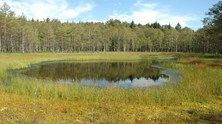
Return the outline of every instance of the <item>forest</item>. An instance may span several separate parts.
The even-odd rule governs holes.
[[[64,124],[158,124],[200,124],[222,124],[222,0],[214,5],[212,0],[201,1],[189,0],[171,0],[167,1],[159,0],[154,1],[161,4],[156,7],[159,11],[159,6],[172,6],[172,9],[176,9],[181,17],[186,13],[197,14],[206,9],[206,15],[201,16],[199,22],[204,24],[199,30],[183,26],[184,22],[163,24],[161,20],[157,21],[138,24],[140,18],[135,18],[127,22],[115,19],[108,19],[103,22],[77,22],[76,20],[64,22],[58,19],[48,18],[38,20],[35,14],[29,13],[18,15],[18,7],[22,11],[28,6],[31,8],[26,10],[38,13],[44,17],[53,13],[62,15],[65,10],[57,11],[47,11],[43,9],[40,11],[33,8],[34,3],[43,6],[43,8],[48,8],[56,6],[55,9],[60,8],[62,2],[67,3],[68,10],[73,10],[78,9],[78,3],[74,4],[75,0],[4,0],[8,3],[4,3],[0,0],[0,124]],[[115,10],[114,4],[118,2],[122,2],[120,6],[127,4],[125,12],[130,8],[134,9],[133,4],[143,0],[88,0],[105,9]],[[95,12],[95,17],[104,18],[97,9],[86,13],[80,13],[81,16]],[[146,3],[147,11],[134,11],[147,18],[146,13],[152,4]],[[107,1],[114,5],[106,7]],[[171,11],[170,15],[165,17],[175,22],[175,20],[170,19]],[[23,5],[21,7],[15,6],[15,4]],[[194,27],[198,25],[188,23]],[[108,17],[109,13],[103,13]],[[194,6],[193,10],[188,10]],[[151,11],[148,15],[156,11]]]
[[[220,10],[222,3],[221,1],[210,9],[205,19],[203,19],[204,27],[195,31],[187,27],[181,27],[180,22],[174,28],[169,24],[165,25],[161,25],[157,22],[151,24],[147,23],[146,25],[136,24],[132,21],[131,23],[123,22],[115,19],[111,19],[104,23],[100,22],[61,22],[60,20],[47,18],[42,21],[32,19],[28,20],[24,15],[20,16],[16,16],[14,12],[10,10],[10,6],[6,3],[3,4],[0,9],[0,51],[9,53],[20,52],[24,53],[27,52],[64,52],[87,51],[110,51],[137,52],[141,51],[150,52],[187,52],[210,53],[222,53],[221,30],[221,16],[216,16]]]

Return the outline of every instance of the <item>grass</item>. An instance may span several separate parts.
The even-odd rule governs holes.
[[[206,55],[198,54],[168,53],[68,53],[70,54],[62,53],[56,54],[50,53],[6,54],[1,53],[0,58],[0,123],[199,123],[222,123],[222,64],[221,56]],[[180,61],[177,63],[165,63],[164,66],[170,67],[179,70],[182,76],[181,82],[176,83],[169,83],[162,86],[139,89],[100,88],[94,87],[86,87],[76,84],[71,86],[50,81],[44,81],[11,75],[7,70],[10,69],[16,69],[29,66],[31,64],[47,61],[61,60],[84,61],[107,60],[111,61],[116,60],[137,60],[139,59],[175,59]]]

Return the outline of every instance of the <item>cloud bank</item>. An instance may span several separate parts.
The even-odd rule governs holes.
[[[173,26],[175,26],[178,22],[183,26],[188,26],[188,23],[192,21],[194,21],[197,19],[193,16],[195,15],[176,15],[171,13],[170,9],[166,8],[163,7],[156,3],[146,3],[139,0],[133,6],[134,10],[130,13],[124,14],[126,13],[118,13],[116,12],[109,16],[110,19],[118,19],[122,21],[126,21],[129,22],[133,21],[136,23],[144,24],[156,22],[156,21],[162,24],[162,25],[171,23],[170,24]]]
[[[91,11],[93,8],[94,10],[95,5],[91,3],[82,3],[75,6],[70,6],[67,0],[4,0],[4,2],[8,3],[11,7],[11,8],[17,15],[21,15],[23,14],[29,19],[33,18],[42,20],[43,19],[48,17],[50,18],[54,18],[62,20],[71,20],[77,17],[81,14]]]
[[[118,19],[122,21],[126,21],[129,22],[133,21],[136,23],[144,24],[156,22],[157,21],[163,25],[170,23],[173,27],[179,22],[183,27],[186,26],[190,27],[192,24],[195,28],[195,24],[199,23],[199,17],[195,15],[174,14],[177,12],[170,10],[174,7],[156,3],[145,2],[142,0],[135,0],[135,3],[131,3],[132,5],[123,6],[125,5],[120,2],[113,0],[113,5],[117,4],[123,9],[116,8],[111,5],[112,8],[106,8],[101,1],[89,0],[74,1],[70,0],[0,0],[0,4],[4,2],[8,3],[13,11],[15,11],[16,15],[20,15],[24,14],[28,19],[32,18],[42,20],[48,17],[58,19],[62,21],[71,21],[76,20],[85,22],[89,21],[92,22],[104,22],[110,19]],[[105,12],[101,11],[95,11],[100,7],[110,11],[104,15]]]

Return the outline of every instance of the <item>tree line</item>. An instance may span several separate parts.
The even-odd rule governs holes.
[[[79,23],[71,22],[62,22],[57,19],[50,19],[48,18],[43,21],[35,20],[33,19],[29,20],[23,15],[18,17],[15,14],[5,2],[0,9],[0,52],[23,52],[21,53],[30,52],[63,52],[86,51],[121,51],[128,52],[126,51],[135,52],[139,51],[160,52],[191,52],[214,53],[220,53],[222,48],[221,39],[222,36],[220,27],[222,20],[220,7],[222,7],[222,3],[220,1],[209,10],[208,17],[204,19],[205,26],[199,30],[195,31],[187,27],[182,28],[179,22],[174,28],[170,25],[161,25],[157,22],[145,25],[137,24],[133,21],[130,23],[112,19],[104,23],[100,22],[88,22],[84,23],[80,22]],[[215,16],[219,14],[221,16]],[[214,11],[218,10],[218,12]]]

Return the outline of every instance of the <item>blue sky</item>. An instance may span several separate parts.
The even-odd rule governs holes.
[[[205,16],[205,14],[211,6],[220,0],[0,0],[0,5],[4,2],[6,2],[10,5],[12,10],[16,12],[17,15],[21,15],[23,12],[29,19],[33,18],[43,20],[41,19],[49,17],[59,19],[63,21],[95,21],[95,22],[99,21],[103,22],[108,20],[112,18],[117,19],[124,21],[130,22],[133,20],[137,23],[145,24],[150,23],[157,21],[163,24],[170,24],[174,27],[179,21],[182,26],[186,26],[197,29],[203,26],[201,21]]]

